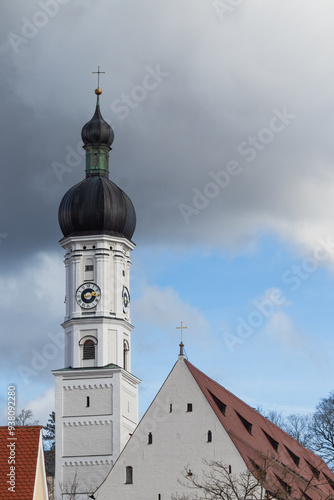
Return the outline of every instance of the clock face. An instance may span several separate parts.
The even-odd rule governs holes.
[[[76,299],[79,306],[85,309],[93,308],[99,303],[101,296],[101,291],[98,285],[94,283],[85,283],[78,288],[76,294]]]
[[[129,290],[128,291],[127,287],[123,286],[122,294],[123,306],[123,311],[125,314],[128,310],[129,305],[130,301],[130,297]]]

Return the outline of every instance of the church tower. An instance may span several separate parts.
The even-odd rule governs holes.
[[[87,498],[104,479],[138,423],[138,386],[140,382],[131,372],[131,334],[129,278],[131,264],[130,253],[135,246],[131,240],[135,229],[136,219],[133,204],[127,195],[109,179],[109,154],[114,137],[113,128],[102,118],[99,100],[102,89],[96,88],[97,101],[94,116],[82,129],[81,135],[86,153],[86,178],[71,188],[62,199],[59,209],[59,223],[64,237],[60,242],[65,251],[66,287],[66,307],[63,327],[65,335],[65,367],[54,371],[56,387],[56,499],[67,498],[65,493],[75,489],[78,499]]]

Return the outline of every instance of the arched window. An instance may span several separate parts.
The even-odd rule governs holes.
[[[123,346],[123,368],[126,370],[128,370],[128,361],[129,345],[127,341],[125,340],[124,339]]]
[[[207,434],[207,442],[212,442],[212,432],[210,429]]]
[[[152,444],[153,442],[153,437],[151,432],[149,432],[148,437],[148,444]]]
[[[126,484],[132,484],[133,482],[133,468],[131,466],[127,466],[126,469]]]
[[[95,345],[93,341],[94,340],[87,340],[84,342],[83,349],[83,359],[86,360],[91,359],[95,359]]]

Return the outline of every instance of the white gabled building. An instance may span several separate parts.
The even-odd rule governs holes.
[[[318,499],[333,498],[334,476],[322,460],[252,408],[201,372],[184,358],[181,345],[179,358],[156,397],[144,416],[107,477],[93,495],[96,500],[170,500],[175,493],[188,495],[192,492],[178,481],[183,479],[183,473],[200,475],[206,467],[202,460],[222,462],[231,474],[238,476],[249,471],[256,475],[263,471],[266,477],[263,492],[279,492],[281,498],[295,498]]]

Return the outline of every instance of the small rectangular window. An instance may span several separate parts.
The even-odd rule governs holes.
[[[192,412],[192,403],[187,403],[187,412]]]
[[[133,482],[133,468],[131,466],[127,466],[126,469],[126,484],[132,484]]]
[[[151,431],[148,435],[148,444],[152,444],[153,442],[153,437]]]
[[[172,413],[172,404],[170,404],[169,412]]]
[[[90,397],[87,396],[86,399],[86,407],[90,407]]]
[[[85,267],[85,271],[93,271],[94,267],[93,265],[86,265]]]
[[[232,467],[233,466],[229,465],[229,469],[227,470],[229,470],[229,474],[233,473],[232,472]]]
[[[212,442],[212,432],[210,429],[207,434],[207,442]]]

